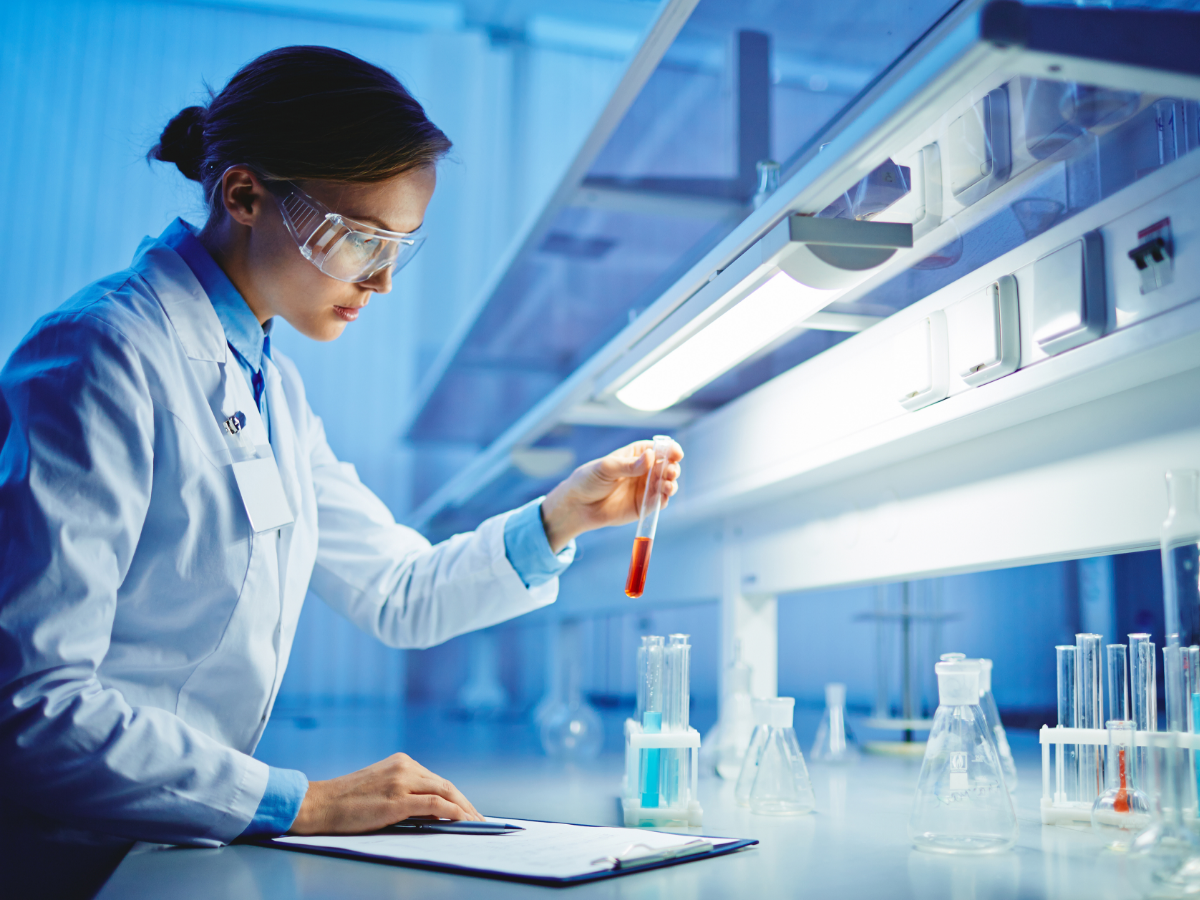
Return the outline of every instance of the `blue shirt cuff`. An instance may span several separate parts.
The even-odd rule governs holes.
[[[557,577],[568,567],[575,557],[576,546],[573,540],[558,554],[552,553],[541,517],[541,503],[544,498],[539,497],[514,511],[506,521],[504,532],[505,549],[508,560],[527,587],[531,588],[539,586]]]
[[[277,836],[286,833],[295,820],[307,791],[309,782],[304,773],[294,770],[270,767],[266,789],[252,820],[242,833],[241,837],[266,836]]]

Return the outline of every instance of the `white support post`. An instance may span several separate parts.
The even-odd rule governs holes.
[[[721,600],[721,656],[720,705],[724,707],[726,691],[725,673],[733,658],[735,641],[740,642],[741,659],[752,667],[751,693],[753,697],[768,698],[777,696],[778,674],[778,646],[777,601],[773,594],[755,594],[743,590],[740,556],[741,529],[727,529],[724,538],[723,561],[723,580]],[[720,715],[726,714],[722,707]]]

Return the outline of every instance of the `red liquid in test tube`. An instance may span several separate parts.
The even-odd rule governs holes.
[[[640,509],[640,517],[631,555],[631,561],[625,589],[626,595],[632,598],[639,598],[644,592],[648,566],[662,500],[663,475],[672,441],[668,436],[656,435],[653,443],[654,457],[646,482]]]

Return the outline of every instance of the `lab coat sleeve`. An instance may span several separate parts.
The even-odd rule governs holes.
[[[104,686],[96,673],[109,648],[119,589],[137,548],[153,485],[155,414],[146,366],[131,342],[106,321],[89,314],[86,308],[44,319],[15,352],[0,374],[0,647],[0,793],[17,804],[70,825],[146,841],[216,846],[234,839],[250,821],[265,789],[269,767],[189,726],[167,709],[131,706],[119,691]]]
[[[362,629],[390,646],[416,648],[432,646],[469,631],[483,628],[552,603],[557,596],[558,578],[527,588],[506,555],[504,531],[509,512],[486,520],[475,532],[457,534],[433,547],[416,531],[396,523],[386,506],[360,481],[352,465],[338,461],[328,445],[320,419],[312,415],[311,459],[319,516],[318,553],[311,584],[318,595]]]

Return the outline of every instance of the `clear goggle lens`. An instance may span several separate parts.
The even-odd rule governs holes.
[[[302,254],[320,270],[331,277],[344,282],[362,282],[388,267],[398,270],[410,261],[426,238],[420,229],[409,233],[391,232],[349,219],[335,213],[293,185],[287,185],[288,192],[279,200],[284,223],[295,240]]]

